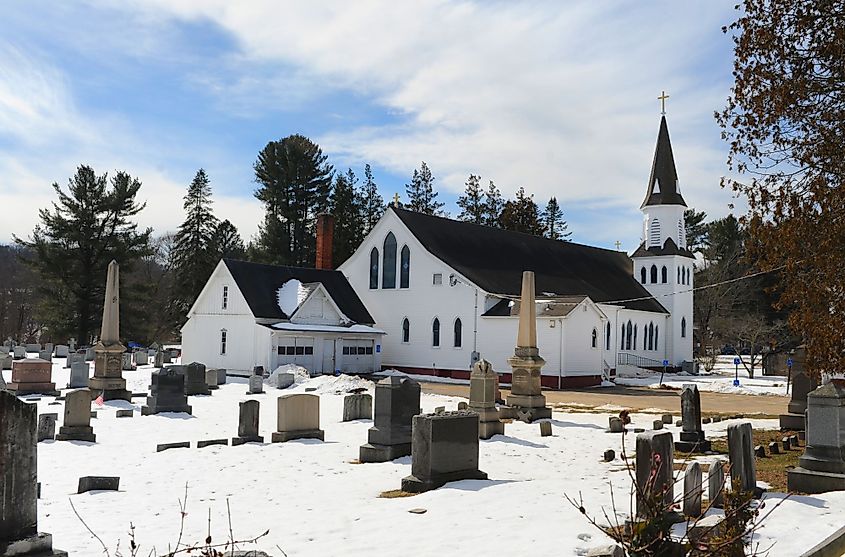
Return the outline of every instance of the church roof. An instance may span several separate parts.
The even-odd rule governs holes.
[[[291,317],[281,309],[278,298],[278,291],[286,283],[292,279],[305,283],[321,283],[329,295],[343,314],[355,323],[366,324],[373,324],[374,320],[343,274],[339,271],[262,264],[230,259],[222,259],[226,265],[255,318],[287,320]]]
[[[403,223],[428,251],[488,293],[519,297],[521,290],[522,271],[527,270],[535,271],[535,292],[547,296],[587,296],[595,302],[613,302],[617,300],[638,299],[619,304],[630,309],[668,313],[632,275],[632,262],[625,253],[568,242],[547,239],[527,234],[422,214],[390,206]]]
[[[654,246],[647,248],[645,246],[645,242],[641,243],[637,250],[632,254],[631,258],[668,255],[676,255],[695,259],[695,255],[689,250],[678,247],[672,238],[667,238],[662,247]]]
[[[678,189],[678,179],[666,119],[663,115],[661,119],[653,163],[650,174],[646,196],[641,207],[657,205],[676,205],[687,206]]]

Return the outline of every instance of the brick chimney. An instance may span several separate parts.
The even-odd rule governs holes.
[[[318,269],[325,269],[329,270],[333,269],[332,255],[333,247],[334,217],[330,214],[323,213],[318,215],[316,225],[316,258],[315,267]]]

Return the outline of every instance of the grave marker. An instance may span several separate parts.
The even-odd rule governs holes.
[[[467,408],[479,415],[479,439],[489,439],[498,434],[504,434],[505,424],[500,420],[496,405],[496,375],[491,365],[487,360],[481,359],[473,365],[470,377],[470,394]]]
[[[408,377],[392,376],[377,382],[375,389],[374,425],[368,431],[368,442],[359,448],[359,462],[383,462],[410,455],[412,436],[412,419],[420,410],[420,384]]]
[[[232,438],[232,446],[236,446],[251,442],[263,443],[264,439],[259,433],[259,415],[260,403],[256,400],[247,400],[239,403],[239,412],[238,433],[237,437]]]
[[[278,397],[277,401],[278,419],[276,432],[272,433],[271,439],[273,443],[290,441],[296,439],[315,439],[324,440],[324,432],[319,427],[319,408],[320,399],[318,395],[304,394],[290,394]]]
[[[96,442],[96,437],[90,424],[91,414],[91,391],[88,389],[78,389],[70,392],[66,394],[63,424],[55,440],[64,441],[70,441],[75,440],[79,441]]]

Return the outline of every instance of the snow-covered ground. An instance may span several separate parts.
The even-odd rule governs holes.
[[[750,379],[746,370],[741,364],[738,368],[738,376],[740,383],[738,387],[733,384],[735,376],[734,356],[717,356],[716,364],[711,372],[705,372],[702,365],[700,375],[691,375],[686,373],[664,374],[663,385],[674,388],[680,389],[684,383],[697,383],[700,391],[705,391],[749,395],[766,395],[787,396],[787,386],[786,377],[772,376],[763,376],[759,362],[755,366],[755,379]],[[619,370],[615,383],[619,385],[632,386],[643,386],[651,388],[660,388],[660,374],[646,370],[631,368]],[[749,356],[742,356],[747,360]]]
[[[346,376],[305,379],[283,392],[301,392],[312,386],[321,397],[321,426],[325,431],[325,443],[313,440],[169,450],[155,453],[158,443],[233,437],[237,432],[238,402],[249,399],[245,380],[233,378],[210,396],[189,397],[194,415],[172,414],[116,419],[114,410],[130,406],[124,402],[107,403],[92,422],[98,443],[48,441],[39,444],[38,473],[42,495],[39,505],[39,530],[52,533],[55,546],[76,555],[102,554],[99,544],[82,526],[70,506],[71,501],[91,529],[114,551],[118,543],[126,555],[131,523],[144,556],[155,546],[160,554],[180,536],[179,498],[189,489],[182,541],[200,541],[206,538],[210,511],[212,541],[228,539],[227,499],[231,510],[231,525],[236,539],[254,537],[269,529],[269,534],[251,547],[279,556],[281,547],[288,556],[379,555],[518,554],[529,548],[536,555],[583,555],[588,548],[609,541],[564,500],[564,495],[583,496],[588,513],[599,515],[610,503],[609,482],[626,511],[629,479],[618,456],[611,464],[600,461],[605,448],[621,452],[622,435],[604,433],[611,413],[553,413],[553,437],[541,437],[538,424],[508,423],[505,434],[480,443],[480,468],[489,474],[489,481],[460,481],[428,493],[406,498],[379,498],[379,493],[400,488],[401,478],[410,473],[410,457],[379,464],[353,464],[372,424],[369,420],[341,423],[343,391],[357,387],[373,388],[367,380]],[[845,507],[845,492],[790,499],[771,516],[756,535],[763,546],[774,543],[770,556],[796,556],[839,528]],[[120,491],[76,494],[78,477],[86,475],[120,475]],[[266,394],[253,397],[261,401],[261,433],[268,442],[276,423],[276,398],[282,392],[265,385]],[[152,369],[147,366],[125,374],[133,392],[146,391]],[[422,408],[428,412],[440,405],[454,410],[461,398],[422,394]],[[37,401],[39,412],[58,412],[61,420],[63,405],[52,405],[52,396]],[[60,358],[54,364],[54,381],[64,386],[68,375]],[[709,436],[724,435],[731,420],[704,426]],[[650,427],[654,415],[634,414],[633,426]],[[755,428],[775,428],[775,420],[751,420]],[[627,451],[633,452],[634,435],[627,435]],[[413,508],[426,508],[425,514],[408,513]],[[145,399],[132,399],[137,411]]]

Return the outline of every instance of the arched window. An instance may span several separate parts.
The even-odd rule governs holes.
[[[611,326],[609,322],[608,322],[606,326],[606,350],[610,351],[611,347]]]
[[[625,336],[626,338],[625,329],[625,324],[623,323],[621,324],[620,339],[620,350],[624,350],[625,348]]]
[[[593,348],[597,348],[597,332],[596,328],[592,328],[591,339],[591,347]]]
[[[653,350],[655,349],[654,344],[654,324],[650,322],[648,330],[648,350]]]
[[[688,268],[687,280],[687,284],[690,285],[691,283],[692,273],[692,269],[690,268]]]
[[[410,250],[406,244],[401,250],[400,259],[400,288],[409,288],[410,257]]]
[[[633,327],[630,319],[627,323],[625,338],[626,342],[625,341],[626,350],[631,350],[632,343],[631,345],[633,331]]]
[[[651,221],[649,231],[649,246],[660,246],[661,233],[659,220],[655,218]]]
[[[686,247],[686,240],[684,226],[683,221],[679,219],[677,224],[678,226],[678,243],[679,247],[684,248]]]
[[[227,348],[227,329],[221,329],[220,334],[220,354],[225,356]]]
[[[454,337],[453,346],[458,348],[462,346],[462,323],[460,318],[456,318],[454,324]]]
[[[658,282],[658,272],[657,267],[656,265],[652,265],[650,271],[650,282],[653,284]]]
[[[410,326],[408,318],[404,318],[402,324],[402,343],[409,343],[410,331]]]
[[[663,266],[661,270],[661,282],[665,284],[666,283],[668,282],[668,271],[666,266]]]
[[[370,258],[369,281],[369,287],[372,289],[378,289],[379,259],[379,252],[377,248],[373,247],[371,251]]]
[[[644,284],[647,282],[647,271],[645,267],[641,267],[640,275],[641,283]]]
[[[432,325],[432,346],[436,347],[440,347],[440,323],[438,318],[434,318]]]
[[[634,325],[633,334],[633,349],[637,351],[637,344],[638,328],[637,324]]]
[[[659,350],[658,344],[659,326],[658,324],[656,327],[655,325],[654,342],[654,348],[655,350]]]
[[[682,317],[681,324],[681,336],[682,338],[686,338],[686,321],[685,317]]]
[[[385,239],[383,247],[383,259],[382,282],[382,288],[387,289],[392,289],[396,287],[396,267],[397,243],[395,237],[392,232],[389,232]]]
[[[681,284],[681,269],[679,266],[677,269],[677,278],[676,282],[679,284]]]

